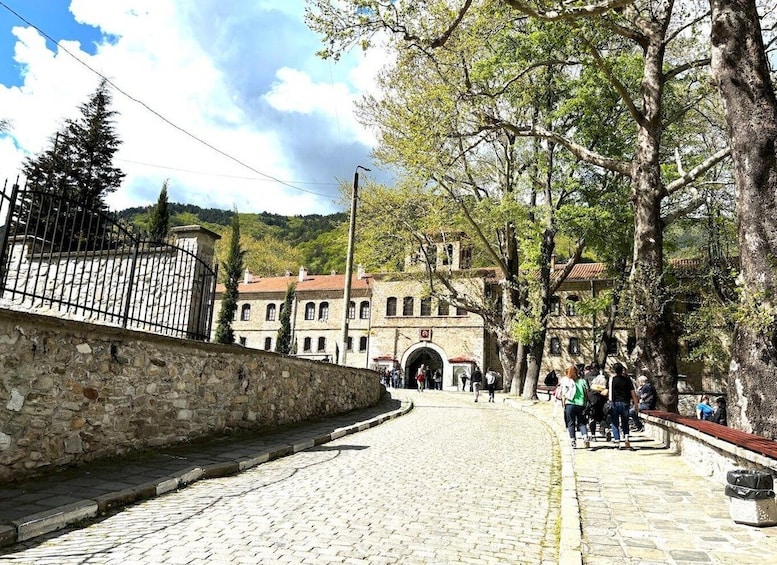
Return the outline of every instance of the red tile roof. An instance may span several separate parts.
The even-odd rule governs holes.
[[[314,291],[343,290],[345,283],[345,274],[336,274],[332,275],[306,275],[300,282],[297,275],[276,277],[256,278],[248,283],[241,282],[238,286],[238,293],[269,293],[276,292],[285,293],[290,284],[295,283],[297,291]],[[352,275],[351,290],[369,289],[372,285],[372,277],[368,275],[359,279],[357,275]],[[224,284],[217,284],[216,293],[223,293],[225,289]]]

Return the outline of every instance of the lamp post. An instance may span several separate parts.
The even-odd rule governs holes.
[[[371,170],[359,165],[355,168],[352,194],[350,216],[348,246],[347,250],[345,280],[344,282],[343,315],[342,329],[339,365],[345,366],[347,359],[348,317],[350,302],[352,273],[355,236],[355,227],[357,200],[358,186],[359,177],[358,173],[359,169],[369,172]]]

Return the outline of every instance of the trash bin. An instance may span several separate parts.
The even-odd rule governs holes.
[[[725,488],[725,494],[729,497],[731,518],[737,523],[756,526],[769,526],[777,524],[777,502],[775,496],[773,478],[770,474],[762,471],[736,469],[727,472],[727,484]]]

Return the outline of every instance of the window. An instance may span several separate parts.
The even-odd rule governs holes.
[[[444,251],[442,260],[442,264],[446,266],[453,263],[453,244],[448,244],[444,246]]]
[[[457,307],[456,310],[456,316],[466,316],[468,315],[468,311],[462,307]]]
[[[241,346],[246,346],[247,344],[247,338],[245,337],[239,337],[239,342]]]
[[[305,320],[314,320],[315,318],[315,304],[312,302],[308,302],[305,307]]]
[[[388,297],[386,304],[386,316],[396,316],[397,312],[397,297]]]
[[[309,337],[305,337],[303,341],[303,351],[306,352],[310,352],[311,350],[311,338]]]
[[[363,336],[359,338],[359,351],[364,353],[367,349],[367,337]]]
[[[570,337],[569,339],[568,350],[570,355],[579,355],[580,353],[579,339],[575,337]]]
[[[272,338],[270,337],[266,337],[265,339],[264,346],[264,350],[269,351],[271,350],[272,346]]]
[[[350,301],[349,304],[348,309],[348,313],[347,315],[348,319],[355,319],[356,306],[354,301]]]
[[[326,347],[326,338],[324,337],[319,337],[318,340],[318,352],[325,351]]]
[[[346,341],[346,347],[347,351],[353,351],[353,338],[349,336]]]
[[[250,319],[251,306],[248,304],[243,304],[241,308],[241,318],[239,318],[243,321],[249,321]]]
[[[274,304],[268,304],[266,310],[266,321],[274,321],[276,318],[276,305]]]
[[[552,337],[550,341],[550,355],[561,355],[561,343],[559,337]]]
[[[321,302],[319,306],[319,313],[318,317],[319,321],[324,321],[328,320],[329,310],[329,306],[328,302]]]
[[[578,297],[574,295],[570,295],[566,301],[566,316],[576,316]]]
[[[468,269],[471,265],[471,261],[472,249],[468,247],[461,250],[460,267],[462,269]]]
[[[550,298],[550,314],[552,315],[556,315],[556,316],[560,315],[560,300],[558,297],[554,296]]]
[[[412,316],[414,308],[414,301],[413,297],[405,297],[403,300],[403,316]]]
[[[617,338],[610,338],[608,342],[607,349],[609,355],[614,355],[618,353],[618,342]]]
[[[360,319],[369,319],[370,313],[370,305],[369,301],[362,301],[360,304],[360,308],[359,315]]]
[[[438,304],[438,316],[448,316],[449,314],[449,303],[444,301],[439,301]]]
[[[420,316],[431,316],[431,303],[432,301],[431,297],[421,298],[420,309]]]
[[[627,337],[626,351],[627,349],[627,353],[630,357],[637,344],[636,337],[636,336],[631,335]]]

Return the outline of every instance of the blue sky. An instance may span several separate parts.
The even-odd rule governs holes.
[[[112,209],[154,203],[164,180],[169,179],[170,200],[203,206],[285,214],[329,213],[344,208],[337,180],[349,182],[357,165],[371,167],[374,180],[386,179],[369,159],[375,137],[354,119],[353,102],[371,89],[382,61],[380,51],[349,54],[336,64],[315,57],[320,39],[307,29],[302,18],[305,0],[0,0],[0,118],[11,120],[11,132],[0,137],[0,180],[15,177],[24,158],[42,151],[65,119],[78,117],[77,107],[94,91],[103,75],[116,85],[113,96],[118,133],[123,142],[115,162],[127,175],[122,188],[108,198]],[[60,47],[45,38],[35,27],[59,42]]]

